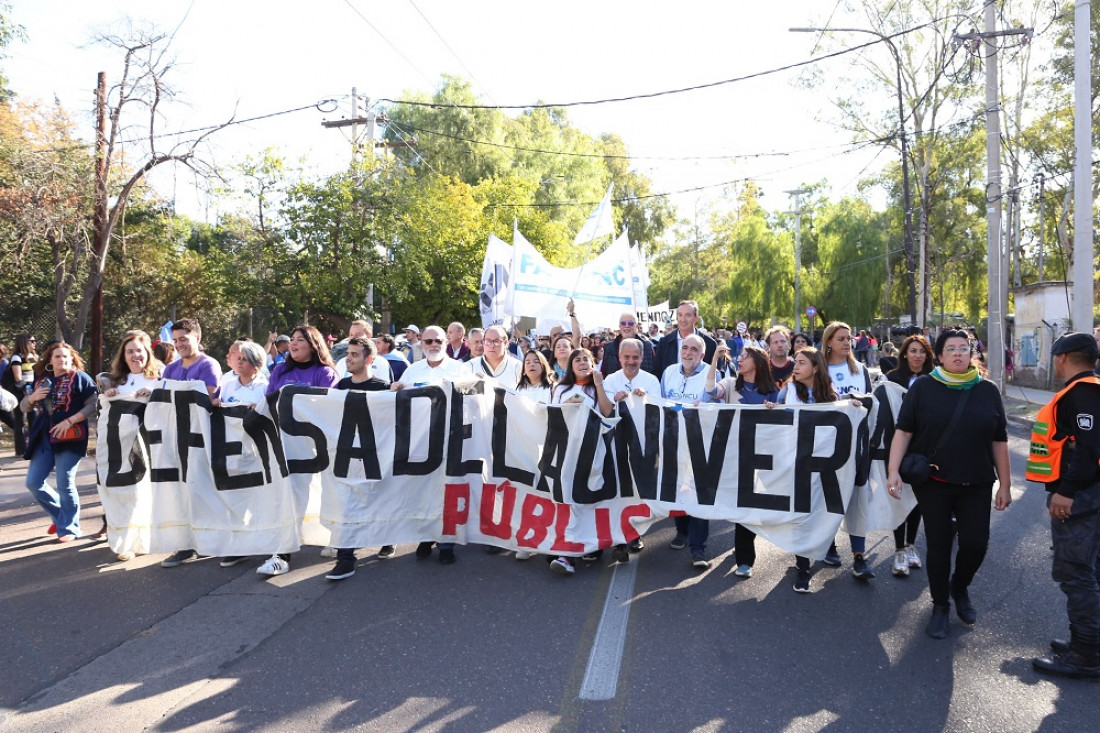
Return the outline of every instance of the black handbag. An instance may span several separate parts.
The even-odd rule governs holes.
[[[934,458],[951,434],[959,419],[971,391],[966,389],[957,404],[951,420],[933,449],[930,455],[926,456],[922,453],[910,452],[904,455],[899,467],[899,473],[903,481],[910,485],[927,483],[931,478],[933,471],[939,470],[939,466],[933,462]]]

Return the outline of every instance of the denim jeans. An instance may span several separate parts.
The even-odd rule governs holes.
[[[76,484],[77,469],[82,456],[75,451],[65,450],[54,451],[45,435],[40,441],[31,460],[26,477],[26,485],[34,497],[50,516],[57,529],[57,537],[68,535],[80,536],[80,502]],[[57,490],[47,483],[47,478],[56,469]]]
[[[677,534],[684,535],[687,539],[689,550],[693,556],[705,554],[706,544],[709,537],[709,520],[686,516],[675,516],[674,521]]]

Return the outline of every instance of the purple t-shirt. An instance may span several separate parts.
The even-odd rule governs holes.
[[[271,374],[266,393],[269,396],[287,385],[294,385],[330,388],[335,387],[340,380],[334,368],[318,363],[316,363],[302,368],[289,361],[276,365]]]
[[[216,389],[219,385],[221,374],[220,366],[216,360],[202,353],[196,361],[189,367],[184,367],[182,358],[172,362],[165,367],[163,374],[164,379],[178,380],[182,381],[197,380],[204,382],[208,387]]]

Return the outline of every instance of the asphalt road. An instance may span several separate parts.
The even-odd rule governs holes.
[[[744,581],[733,576],[732,525],[712,524],[711,548],[719,562],[702,574],[690,569],[687,551],[671,551],[669,522],[646,536],[647,548],[627,568],[583,567],[570,579],[551,574],[541,559],[517,563],[511,555],[489,556],[479,547],[460,547],[457,565],[415,560],[409,545],[384,562],[364,549],[356,576],[338,584],[323,580],[331,562],[310,547],[295,556],[292,573],[266,582],[256,578],[253,562],[225,570],[209,559],[166,571],[155,556],[119,564],[103,543],[51,543],[41,511],[16,496],[0,502],[0,731],[138,730],[753,731],[1092,731],[1100,708],[1100,685],[1040,678],[1029,661],[1065,630],[1064,597],[1049,578],[1050,552],[1042,491],[1031,487],[1005,513],[994,513],[990,553],[971,591],[980,619],[972,629],[953,619],[950,639],[936,642],[922,634],[930,607],[923,570],[898,580],[889,573],[893,537],[883,532],[867,540],[877,579],[865,584],[852,579],[845,538],[840,539],[845,568],[817,568],[812,596],[793,593],[792,557],[760,540],[754,577]],[[1012,427],[1014,485],[1022,491],[1025,431]],[[84,513],[87,530],[98,527],[99,503],[89,485]]]

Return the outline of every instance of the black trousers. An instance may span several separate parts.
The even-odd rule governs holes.
[[[927,545],[926,571],[933,604],[948,606],[952,590],[967,590],[983,561],[988,547],[992,495],[992,482],[973,485],[962,485],[932,481],[913,487],[924,522]],[[952,556],[957,536],[957,549],[952,570]]]
[[[1080,633],[1095,637],[1100,635],[1100,485],[1076,492],[1070,516],[1065,521],[1051,519],[1051,531],[1054,554],[1051,577],[1059,584],[1067,599],[1067,612],[1071,628]]]

